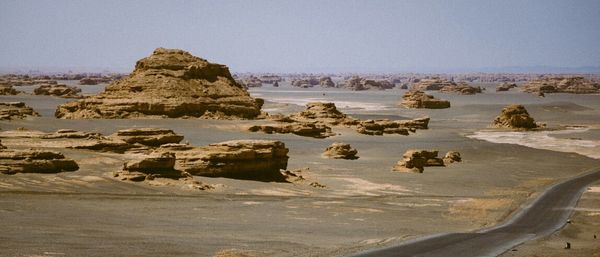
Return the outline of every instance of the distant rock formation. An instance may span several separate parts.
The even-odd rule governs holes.
[[[408,91],[402,98],[401,105],[407,108],[420,108],[437,109],[450,108],[450,101],[438,99],[421,91]]]
[[[79,167],[75,161],[68,159],[61,153],[53,151],[36,150],[32,149],[26,150],[5,150],[0,150],[0,173],[6,174],[25,173],[53,173],[75,171],[79,169]]]
[[[69,86],[62,84],[44,84],[34,89],[34,95],[48,95],[61,97],[66,98],[82,98],[81,89],[77,87]]]
[[[473,95],[478,93],[482,93],[482,91],[481,87],[477,87],[471,86],[466,83],[462,82],[459,83],[451,85],[447,85],[441,88],[439,91],[445,93],[456,93],[464,95]]]
[[[130,144],[141,144],[147,146],[153,146],[157,147],[161,145],[172,143],[179,143],[184,137],[180,135],[175,134],[172,130],[168,129],[154,128],[133,128],[129,129],[125,129],[117,131],[117,132],[109,137],[124,141]]]
[[[263,81],[262,81],[258,78],[254,76],[250,76],[239,81],[239,83],[243,85],[246,88],[258,87],[262,87],[262,85]]]
[[[22,119],[29,116],[41,116],[31,108],[22,102],[0,102],[0,120]]]
[[[315,78],[311,77],[309,78],[305,78],[295,79],[291,81],[291,85],[294,87],[305,88],[311,88],[317,85],[319,85],[319,80]]]
[[[438,158],[438,151],[434,150],[407,150],[404,154],[402,159],[393,167],[393,171],[406,172],[422,173],[425,166],[445,166],[444,161],[440,158]]]
[[[338,143],[336,142],[326,148],[325,152],[321,156],[325,158],[340,159],[345,159],[352,160],[360,158],[357,155],[358,151],[350,146],[349,144],[343,143]]]
[[[331,77],[325,76],[327,77],[321,77],[319,80],[319,85],[322,87],[327,88],[331,88],[335,87],[335,83],[332,81]]]
[[[501,92],[508,91],[513,88],[515,88],[518,86],[514,83],[511,83],[505,82],[500,84],[496,87],[496,91],[499,92]]]
[[[181,50],[159,48],[150,56],[137,61],[135,69],[128,77],[114,82],[107,86],[104,92],[81,100],[60,105],[57,109],[55,114],[57,118],[71,119],[88,118],[109,118],[168,117],[172,118],[191,117],[198,117],[212,119],[252,119],[259,115],[263,100],[252,98],[242,86],[235,82],[226,66],[212,63]]]
[[[529,114],[523,105],[512,104],[503,108],[501,114],[495,118],[493,122],[493,126],[499,128],[521,129],[525,130],[538,128],[538,124],[536,124],[533,118]]]
[[[204,147],[194,147],[189,145],[179,144],[167,144],[160,147],[156,152],[173,152],[176,156],[176,160],[175,169],[187,172],[194,175],[213,177],[223,177],[258,180],[276,180],[282,177],[280,170],[286,170],[288,161],[288,150],[283,142],[270,140],[234,140],[209,145]]]
[[[544,78],[536,80],[530,81],[523,86],[523,91],[531,93],[561,93],[584,94],[595,94],[600,93],[600,83],[595,83],[583,77],[552,77],[550,78]]]
[[[20,93],[20,91],[18,91],[15,89],[14,89],[12,85],[0,85],[0,95],[16,95]]]
[[[435,90],[439,90],[446,86],[454,86],[458,85],[455,82],[440,78],[432,78],[430,79],[421,79],[416,82],[412,84],[412,90],[422,91]]]
[[[339,83],[336,87],[348,89],[355,91],[370,90],[374,89],[377,90],[393,89],[395,85],[387,80],[381,80],[375,81],[377,80],[366,79],[356,76],[354,76],[346,81]]]

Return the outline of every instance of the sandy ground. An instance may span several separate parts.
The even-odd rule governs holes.
[[[567,224],[563,229],[549,236],[525,243],[502,255],[502,257],[556,257],[560,256],[587,257],[596,257],[600,256],[600,183],[590,187],[583,195],[574,211],[571,219],[571,223]],[[571,244],[571,249],[565,249],[567,242]]]
[[[572,152],[559,152],[533,148],[516,144],[495,143],[467,137],[487,127],[504,104],[517,100],[525,102],[534,117],[551,125],[568,124],[600,125],[600,96],[551,96],[541,99],[526,94],[510,92],[506,95],[491,92],[475,96],[440,95],[452,101],[453,107],[445,110],[406,110],[395,106],[403,91],[349,93],[343,92],[274,92],[269,90],[252,92],[267,99],[284,98],[324,98],[348,103],[359,100],[369,103],[369,109],[342,109],[356,117],[432,117],[430,128],[411,135],[365,136],[345,128],[336,128],[337,136],[325,139],[306,138],[293,135],[272,135],[246,132],[239,128],[261,121],[153,120],[57,120],[52,117],[56,105],[67,100],[49,97],[25,96],[4,96],[0,100],[23,100],[41,113],[42,117],[0,123],[2,131],[22,127],[50,132],[62,128],[99,132],[108,135],[121,128],[153,126],[173,129],[193,145],[201,145],[234,139],[274,139],[283,141],[290,150],[289,170],[300,170],[307,183],[270,183],[232,179],[196,177],[200,181],[216,186],[213,190],[202,191],[178,186],[158,186],[125,182],[112,178],[111,172],[121,167],[126,158],[118,154],[103,154],[81,150],[57,149],[80,164],[81,170],[69,173],[0,175],[0,256],[312,256],[339,256],[365,249],[393,244],[417,237],[436,233],[470,231],[493,225],[504,220],[549,185],[599,166],[600,161]],[[395,173],[390,170],[406,150],[414,148],[436,149],[443,153],[452,150],[460,151],[465,161],[446,167],[428,167],[423,174]],[[348,143],[359,150],[360,160],[323,160],[320,155],[327,146],[337,141]],[[284,112],[300,110],[301,106],[268,102],[264,108]],[[599,140],[597,131],[592,129],[575,135],[586,140]],[[18,140],[1,139],[11,149],[31,146]],[[311,181],[326,185],[321,189],[309,185]],[[373,110],[380,102],[386,108]]]

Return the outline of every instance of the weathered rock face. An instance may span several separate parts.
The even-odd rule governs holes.
[[[77,87],[69,86],[61,84],[46,84],[38,87],[34,89],[34,95],[49,95],[67,98],[82,98],[81,89]]]
[[[319,85],[319,80],[315,78],[303,78],[301,79],[295,79],[291,81],[291,84],[293,87],[308,88],[314,87],[315,85]]]
[[[450,108],[450,101],[438,99],[421,91],[408,91],[402,98],[401,105],[407,108],[420,108],[437,109]]]
[[[449,93],[456,93],[464,95],[473,95],[477,93],[481,93],[482,89],[479,87],[474,87],[462,82],[457,84],[452,85],[448,85],[443,87],[439,90],[440,92]]]
[[[212,63],[181,50],[157,48],[152,55],[137,62],[135,69],[128,77],[114,82],[107,86],[104,92],[81,100],[60,105],[56,111],[55,116],[59,118],[73,119],[82,118],[132,118],[152,116],[157,117],[194,117],[227,119],[238,118],[252,119],[259,115],[262,104],[261,100],[252,98],[244,88],[235,82],[226,66]]]
[[[455,151],[448,151],[443,159],[443,160],[445,164],[448,164],[456,162],[461,162],[462,160],[461,154],[459,152]]]
[[[349,144],[341,143],[333,143],[333,144],[326,148],[325,152],[321,156],[325,158],[342,159],[354,160],[360,158],[357,155],[358,151],[350,146]]]
[[[591,94],[600,93],[600,84],[591,81],[582,77],[553,77],[551,78],[545,78],[531,81],[524,85],[524,91],[532,93],[562,93],[585,94]]]
[[[335,87],[335,83],[332,81],[331,77],[321,77],[319,81],[319,85],[322,87],[328,88],[332,88]]]
[[[73,139],[101,139],[102,135],[98,133],[87,132],[83,132],[70,129],[60,129],[53,133],[43,134],[39,138],[48,139],[70,138]]]
[[[397,134],[404,135],[409,135],[409,129],[400,122],[396,121],[384,120],[367,120],[365,121],[361,121],[358,125],[356,131],[359,133],[369,135]]]
[[[262,87],[262,83],[263,83],[260,79],[254,76],[250,76],[250,77],[240,80],[240,84],[242,84],[245,88],[258,87]]]
[[[137,181],[152,180],[156,178],[165,178],[176,179],[190,177],[190,175],[181,171],[179,171],[174,168],[176,160],[175,154],[167,152],[158,154],[154,154],[139,160],[129,161],[125,163],[122,170],[114,173],[114,177],[119,177],[123,180]]]
[[[365,79],[357,76],[354,76],[346,81],[339,84],[338,87],[352,90],[356,91],[369,90],[373,89],[378,90],[392,89],[395,85],[390,82],[386,80],[379,80],[377,81],[369,79]]]
[[[444,166],[444,161],[440,158],[438,158],[438,151],[420,150],[407,150],[404,154],[402,159],[393,167],[393,171],[422,173],[425,166]]]
[[[23,173],[56,173],[66,171],[77,171],[79,168],[76,162],[70,159],[66,159],[60,152],[36,150],[31,149],[29,150],[4,150],[0,151],[0,173],[8,174]]]
[[[306,105],[306,109],[299,113],[291,115],[290,118],[294,120],[305,121],[319,121],[331,124],[337,124],[348,117],[337,109],[334,103],[315,102],[311,102]]]
[[[20,92],[15,89],[14,89],[12,85],[0,85],[0,95],[16,95]]]
[[[434,78],[430,79],[422,79],[412,85],[412,90],[422,91],[433,90],[439,90],[446,86],[454,86],[458,85],[455,82],[440,78]]]
[[[500,128],[521,129],[533,129],[538,127],[533,118],[529,116],[529,114],[523,105],[519,105],[513,104],[503,108],[501,114],[494,119],[493,126]]]
[[[169,144],[161,146],[157,151],[160,152],[171,152],[176,154],[176,160],[175,169],[184,171],[194,175],[213,177],[225,177],[246,179],[267,180],[272,178],[281,176],[280,170],[287,168],[288,156],[287,157],[288,150],[283,142],[268,140],[235,140],[210,145],[205,147],[195,147],[187,145],[177,144]]]
[[[505,83],[507,82],[500,84],[496,87],[496,91],[499,92],[509,91],[510,89],[515,88],[518,86],[514,83]]]
[[[317,138],[324,138],[335,135],[331,130],[331,127],[323,124],[303,122],[297,122],[289,124],[260,125],[251,126],[248,131],[254,132],[258,132],[258,131],[270,134],[276,133],[281,134],[287,134],[289,133],[301,136]]]
[[[168,129],[154,128],[131,128],[117,131],[117,132],[109,137],[122,140],[130,144],[136,144],[136,143],[148,146],[159,146],[164,144],[175,143],[179,143],[184,137],[180,135],[175,134],[172,130]]]
[[[40,116],[39,114],[22,102],[0,102],[0,120],[11,120],[17,118],[22,119],[28,116]]]

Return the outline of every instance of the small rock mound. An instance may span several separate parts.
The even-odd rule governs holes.
[[[247,91],[232,78],[228,68],[224,65],[214,64],[181,50],[157,48],[151,56],[142,59],[137,62],[134,70],[128,77],[114,82],[107,86],[104,92],[81,100],[60,105],[54,114],[58,118],[72,119],[87,118],[112,118],[165,117],[175,118],[196,117],[211,119],[253,119],[259,115],[263,101],[251,97]]]
[[[328,77],[321,77],[319,80],[319,85],[322,87],[327,88],[331,88],[335,87],[335,84],[331,78],[331,77],[326,76]]]
[[[350,146],[349,144],[343,143],[333,143],[333,144],[327,147],[325,151],[322,155],[322,157],[326,158],[339,159],[345,159],[352,160],[360,158],[357,155],[358,151]]]
[[[493,126],[499,128],[521,129],[525,129],[525,130],[538,128],[538,126],[533,119],[529,114],[523,105],[512,104],[503,108],[501,114],[494,119]]]
[[[41,116],[31,108],[22,102],[0,102],[0,120],[22,119],[28,116]]]
[[[304,120],[313,121],[317,120],[323,122],[331,124],[338,124],[340,121],[340,119],[345,119],[347,116],[338,110],[337,109],[335,103],[325,102],[311,102],[306,105],[306,109],[299,113],[290,116],[291,119],[302,121]]]
[[[260,131],[269,134],[277,133],[280,134],[287,134],[289,133],[301,136],[317,138],[324,138],[335,135],[331,130],[329,126],[322,124],[303,122],[297,122],[290,124],[259,125],[252,126],[248,130],[252,132],[256,132]]]
[[[365,121],[361,121],[358,125],[356,131],[361,134],[372,135],[395,134],[405,135],[409,135],[409,129],[404,126],[402,122],[386,120],[367,120]]]
[[[53,151],[47,151],[30,149],[28,150],[4,150],[0,151],[0,173],[6,174],[25,173],[55,173],[69,171],[75,171],[79,169],[79,167],[75,161],[68,159],[61,153]]]
[[[459,152],[455,151],[448,151],[443,159],[443,160],[445,164],[448,164],[456,162],[461,162],[462,160],[461,154]]]
[[[15,89],[14,89],[12,85],[0,85],[0,95],[16,95],[20,93],[20,92]]]
[[[422,150],[407,150],[404,154],[402,159],[393,167],[393,171],[406,172],[422,173],[425,166],[444,166],[444,161],[440,158],[438,158],[438,151]]]
[[[515,88],[518,86],[514,83],[506,83],[506,82],[497,86],[496,89],[497,92],[501,92],[508,91],[513,88]]]
[[[416,82],[412,85],[412,90],[421,91],[435,90],[439,90],[447,86],[456,86],[455,82],[440,78],[433,78],[429,79],[422,79]]]
[[[131,128],[117,131],[117,132],[109,137],[122,140],[130,144],[140,144],[148,146],[159,146],[164,144],[175,143],[179,143],[185,137],[175,134],[173,130],[168,129],[154,128]]]
[[[62,84],[44,84],[34,89],[34,95],[48,95],[61,97],[66,98],[82,98],[81,89],[77,87],[69,86]]]
[[[437,109],[450,108],[450,101],[438,99],[421,91],[407,91],[403,97],[401,105],[407,108],[420,108]]]

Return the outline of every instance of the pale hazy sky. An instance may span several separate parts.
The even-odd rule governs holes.
[[[534,0],[412,1],[379,1],[375,0],[355,1],[255,1],[128,1],[0,0],[0,67],[105,67],[115,69],[132,69],[136,60],[149,55],[157,47],[180,48],[211,61],[228,65],[234,72],[259,71],[292,72],[335,71],[427,71],[510,66],[558,66],[563,67],[600,66],[600,0]]]

